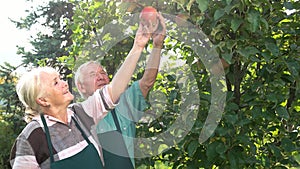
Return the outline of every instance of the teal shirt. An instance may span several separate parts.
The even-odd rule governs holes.
[[[135,138],[136,132],[136,128],[135,123],[139,121],[139,119],[143,116],[144,112],[145,109],[148,105],[143,95],[142,94],[138,81],[136,81],[122,94],[120,98],[119,103],[116,107],[115,110],[120,126],[123,135],[127,136],[129,137],[123,137],[125,143],[130,157],[133,164],[133,166],[135,166],[134,161],[134,147],[133,138]],[[104,118],[104,119],[99,122],[96,130],[98,134],[117,130],[116,126],[114,122],[112,114],[109,112]]]

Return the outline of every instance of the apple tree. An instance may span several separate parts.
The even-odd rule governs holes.
[[[234,0],[211,1],[207,0],[176,0],[170,1],[154,0],[150,1],[134,0],[122,1],[88,1],[79,3],[71,27],[75,32],[72,38],[78,43],[73,48],[74,54],[87,59],[94,53],[104,66],[108,68],[111,75],[115,71],[116,67],[130,49],[133,37],[124,38],[113,46],[105,46],[107,42],[115,40],[116,35],[109,34],[111,28],[122,35],[123,25],[130,25],[131,29],[136,30],[136,24],[126,23],[126,16],[137,14],[146,6],[153,6],[167,18],[168,30],[163,55],[168,55],[170,60],[180,60],[189,65],[197,82],[198,90],[194,91],[188,88],[188,92],[199,92],[200,102],[197,119],[193,127],[181,142],[157,155],[136,160],[139,168],[164,167],[168,166],[175,168],[271,168],[279,167],[286,168],[299,166],[299,156],[298,152],[299,142],[299,129],[297,120],[299,115],[299,23],[299,3],[295,1],[276,1],[256,0],[252,1],[244,0],[240,1]],[[157,116],[151,122],[138,124],[138,136],[147,137],[152,137],[167,131],[181,114],[177,105],[182,103],[178,84],[176,70],[173,72],[160,72],[155,85],[152,91],[160,91],[166,98],[166,102],[161,103],[162,108],[157,111],[149,109],[148,113]],[[212,91],[210,77],[221,72],[218,62],[222,64],[225,72],[226,106],[218,125],[211,136],[205,142],[199,143],[199,137],[211,105]],[[197,49],[193,48],[193,44],[185,43],[194,36],[190,29],[197,29],[205,35],[213,45],[220,60],[206,64],[199,57]],[[90,44],[89,48],[82,48],[86,44]],[[159,152],[161,147],[153,147]]]
[[[264,1],[256,0],[252,1],[244,0],[240,1],[234,0],[211,1],[207,0],[141,1],[123,1],[126,10],[132,13],[139,11],[141,6],[152,5],[162,12],[168,14],[176,15],[178,27],[183,26],[184,21],[188,21],[205,33],[214,46],[225,69],[227,98],[226,106],[221,120],[213,135],[205,142],[201,144],[197,143],[199,135],[207,115],[208,109],[200,106],[198,117],[194,127],[181,143],[158,156],[149,158],[148,164],[144,158],[139,163],[154,166],[159,166],[158,161],[174,168],[268,168],[289,168],[299,166],[299,103],[299,72],[300,68],[299,55],[299,1]],[[191,46],[178,43],[167,50],[174,50],[174,48],[180,48],[187,63],[191,65],[193,71],[198,80],[201,102],[204,107],[210,105],[211,94],[208,83],[210,74],[219,72],[212,64],[210,72],[201,65],[201,61],[195,62],[195,51],[189,51]],[[162,117],[161,121],[166,122],[166,118]],[[169,112],[163,112],[166,117]],[[183,33],[188,35],[188,31]]]
[[[33,42],[36,47],[34,52],[28,52],[20,47],[19,53],[23,55],[25,64],[31,63],[45,65],[51,61],[52,65],[63,66],[68,73],[81,63],[91,59],[99,61],[105,66],[111,78],[125,57],[132,46],[137,24],[134,19],[145,6],[152,6],[162,13],[166,19],[168,32],[162,53],[162,57],[168,61],[163,62],[155,84],[148,99],[152,105],[146,112],[149,118],[137,124],[137,137],[150,138],[161,144],[156,144],[150,147],[154,155],[136,159],[137,168],[294,168],[300,166],[299,141],[299,113],[300,109],[299,86],[300,57],[299,22],[299,4],[297,0],[282,1],[252,0],[178,0],[166,1],[162,0],[82,1],[71,0],[66,2],[50,3],[54,7],[50,16],[56,16],[53,35],[43,35],[41,39],[37,38]],[[206,118],[215,114],[210,108],[217,103],[213,90],[214,85],[221,87],[226,94],[226,102],[221,118],[217,120],[217,126],[208,133],[208,138],[199,142],[201,132],[205,127]],[[165,138],[174,138],[184,133],[180,141],[169,139],[174,145],[166,148],[164,143],[156,137],[168,131],[179,119],[182,126],[188,125],[191,119],[190,128],[185,131],[179,126],[170,132]],[[141,78],[147,56],[152,48],[149,44],[145,49],[133,80]],[[180,109],[182,105],[193,103],[198,100],[194,98],[200,98],[195,116],[187,115]],[[32,12],[24,23],[17,23],[19,28],[31,26],[38,13]],[[225,79],[215,82],[213,77],[224,73]],[[186,67],[181,65],[188,65],[188,72]],[[164,71],[167,67],[171,71]],[[217,55],[217,59],[211,57]]]

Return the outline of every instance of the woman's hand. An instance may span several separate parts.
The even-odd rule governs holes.
[[[137,47],[141,49],[143,49],[148,42],[151,36],[150,32],[149,31],[149,30],[146,25],[139,24],[139,27],[136,34],[133,47]]]

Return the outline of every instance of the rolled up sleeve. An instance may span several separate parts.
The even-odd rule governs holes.
[[[96,89],[95,93],[82,103],[82,106],[85,112],[95,120],[95,123],[99,121],[101,119],[103,119],[110,110],[114,109],[117,104],[113,103],[112,99],[109,93],[108,87],[107,85],[100,89]]]

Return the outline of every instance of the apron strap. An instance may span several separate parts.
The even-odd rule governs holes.
[[[50,136],[48,127],[44,117],[44,114],[41,113],[40,115],[43,123],[46,135],[49,150],[50,156],[50,160],[52,164],[54,161],[53,151],[52,142]],[[83,137],[87,142],[88,144],[92,144],[91,143],[87,136],[83,130],[78,123],[76,119],[72,116],[72,120],[74,121],[76,126],[80,131]]]
[[[54,162],[53,151],[51,139],[49,134],[49,130],[44,117],[44,114],[41,113],[40,116],[42,120],[44,127],[46,135],[48,146],[49,151],[50,155],[50,160],[52,164]]]
[[[111,112],[115,123],[116,125],[117,130],[121,135],[122,133],[119,122],[116,115],[115,109],[114,108]]]
[[[72,116],[73,121],[75,121],[75,124],[76,126],[80,131],[85,140],[89,143],[87,144],[91,144],[91,143],[87,136],[83,130],[78,123],[76,119]]]
[[[117,117],[115,110],[114,108],[111,112],[115,123],[116,125],[117,131],[122,135],[122,133],[118,118]],[[131,160],[129,154],[125,141],[123,137],[124,136],[121,136],[122,141],[121,139],[121,141],[125,144],[122,144],[125,146],[126,152],[128,156],[127,160],[129,161],[129,164],[131,168],[134,168]]]

